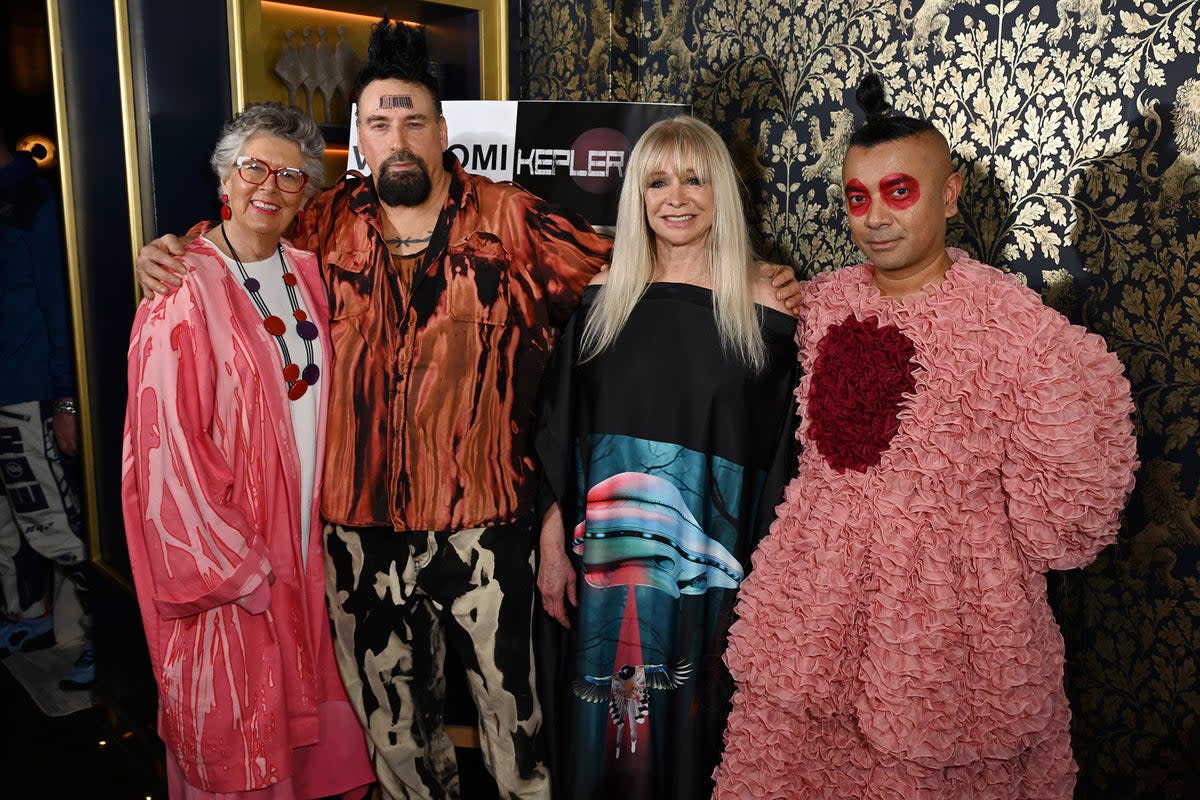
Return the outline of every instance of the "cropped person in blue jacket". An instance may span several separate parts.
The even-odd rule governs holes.
[[[75,456],[78,446],[77,410],[64,286],[64,263],[57,203],[49,184],[37,174],[37,165],[27,152],[11,152],[0,130],[0,346],[4,376],[0,384],[0,586],[4,612],[0,620],[0,657],[55,644],[53,617],[47,603],[47,559],[57,564],[74,584],[85,615],[88,608],[86,556],[79,505],[59,455]],[[75,665],[60,683],[63,689],[84,689],[94,682],[94,662],[90,639]]]

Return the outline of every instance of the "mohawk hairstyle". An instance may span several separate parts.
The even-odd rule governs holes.
[[[433,97],[435,109],[440,117],[442,110],[440,91],[436,78],[431,74],[424,27],[413,26],[397,21],[391,21],[385,13],[381,20],[372,27],[366,59],[356,78],[353,91],[353,98],[356,103],[366,85],[376,80],[394,79],[419,84],[427,88]]]
[[[869,147],[882,143],[900,140],[929,131],[942,135],[934,125],[926,119],[895,114],[890,104],[887,102],[881,80],[875,73],[869,73],[860,82],[856,90],[856,101],[865,114],[867,120],[854,131],[848,143],[849,146]]]

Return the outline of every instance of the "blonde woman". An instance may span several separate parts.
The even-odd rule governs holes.
[[[563,337],[546,392],[539,446],[553,503],[548,503],[540,544],[539,586],[546,611],[572,632],[552,744],[571,756],[554,767],[564,797],[596,797],[619,791],[624,799],[708,797],[720,747],[732,684],[721,662],[734,596],[790,468],[795,319],[786,312],[752,253],[736,172],[723,141],[708,125],[689,117],[677,117],[652,126],[633,149],[621,196],[611,270],[594,278]]]

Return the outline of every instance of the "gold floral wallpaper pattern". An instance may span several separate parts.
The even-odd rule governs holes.
[[[520,11],[524,46],[521,96],[536,99],[683,101],[725,134],[749,188],[752,221],[761,253],[809,275],[858,261],[842,219],[839,162],[853,118],[853,88],[867,70],[880,73],[898,109],[935,119],[950,140],[967,185],[950,240],[985,261],[1021,275],[1047,302],[1107,338],[1126,365],[1134,389],[1143,465],[1119,541],[1088,569],[1055,576],[1051,582],[1068,649],[1067,687],[1073,704],[1080,798],[1178,798],[1200,796],[1200,331],[1200,0],[1059,0],[1055,2],[955,2],[951,0],[694,0],[523,0]]]

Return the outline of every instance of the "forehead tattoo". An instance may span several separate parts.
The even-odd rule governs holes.
[[[411,95],[385,95],[380,97],[379,105],[379,109],[392,109],[401,108],[410,109],[414,107]]]

